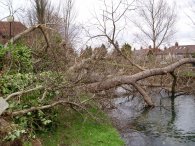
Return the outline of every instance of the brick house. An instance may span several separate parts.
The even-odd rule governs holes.
[[[22,32],[26,29],[26,26],[24,25],[20,22],[14,22],[16,21],[12,22],[0,21],[0,44],[4,44],[12,37],[13,37],[18,34]]]
[[[136,59],[141,60],[149,60],[147,59],[151,56],[149,55],[156,56],[157,58],[161,57],[162,53],[163,55],[163,51],[162,50],[158,48],[159,49],[152,49],[150,46],[149,48],[145,48],[145,49],[142,48],[138,50],[134,50],[133,53],[135,57],[136,55]]]
[[[164,50],[163,54],[165,59],[180,59],[190,57],[194,57],[195,53],[195,45],[179,45],[176,41],[175,46],[173,46]]]

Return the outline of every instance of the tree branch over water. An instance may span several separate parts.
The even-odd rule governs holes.
[[[185,64],[191,63],[195,63],[195,59],[193,58],[184,58],[186,59],[182,59],[166,67],[162,68],[149,69],[138,73],[133,75],[127,76],[129,75],[118,76],[108,79],[107,79],[103,81],[90,84],[86,85],[85,88],[87,91],[94,92],[98,92],[119,86],[123,85],[124,84],[131,84],[134,86],[137,81],[148,78],[149,77],[160,75],[165,75],[172,72],[176,69]],[[154,105],[150,102],[148,102],[150,107]],[[147,97],[145,96],[147,98],[149,97]],[[143,94],[142,95],[144,96]]]

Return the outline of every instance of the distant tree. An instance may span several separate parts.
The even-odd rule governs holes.
[[[62,11],[61,14],[62,14],[60,26],[60,32],[62,36],[63,39],[69,47],[72,47],[78,42],[79,38],[79,32],[82,30],[79,24],[78,26],[75,21],[77,16],[77,14],[75,10],[75,0],[63,0],[61,3],[61,7]]]
[[[156,49],[158,48],[164,43],[172,39],[173,35],[175,34],[174,27],[176,23],[176,16],[175,7],[170,7],[166,0],[143,0],[145,1],[139,0],[138,3],[138,17],[140,17],[140,19],[136,19],[134,22],[135,26],[139,29],[140,33],[136,34],[136,37],[140,40],[138,41],[145,42],[148,46],[148,42],[151,41],[152,43],[152,48]]]
[[[107,53],[107,49],[105,45],[103,43],[101,46],[94,49],[94,52],[96,56],[96,58],[102,59],[106,57]]]
[[[115,47],[119,49],[120,47],[118,41],[115,42]]]
[[[122,54],[118,41],[116,41],[115,43],[115,47],[118,49],[114,49],[112,53],[113,58],[114,57],[117,57],[121,55]]]
[[[40,24],[53,23],[54,19],[55,16],[59,18],[58,15],[58,14],[54,6],[53,7],[50,0],[30,0],[32,7],[27,10],[27,20],[29,25],[31,26],[36,24]]]
[[[126,43],[122,46],[121,51],[121,52],[127,56],[127,57],[131,58],[132,52],[131,48],[133,48],[127,43]]]
[[[192,56],[192,58],[195,58],[195,53],[193,53]]]
[[[187,16],[190,20],[192,24],[193,28],[195,25],[195,21],[193,17],[193,16],[195,13],[194,7],[195,5],[195,0],[192,0],[188,3],[188,7],[191,13],[187,14]]]
[[[127,59],[130,64],[136,67],[140,70],[144,70],[144,69],[126,56],[120,51],[117,40],[118,35],[122,32],[121,31],[125,29],[126,24],[124,24],[126,21],[126,17],[128,12],[135,9],[135,4],[134,6],[135,0],[130,1],[128,0],[120,0],[116,1],[112,0],[103,0],[103,8],[99,18],[96,14],[95,19],[93,26],[95,26],[96,32],[96,34],[94,35],[90,35],[90,39],[99,38],[103,38],[107,39],[111,46],[113,46],[114,50],[112,54],[118,56],[118,54],[124,58]],[[119,24],[120,22],[120,26]]]
[[[81,55],[79,55],[83,58],[88,58],[92,56],[93,51],[91,46],[86,46],[86,48],[85,49],[81,51]]]
[[[106,48],[106,47],[103,43],[100,48]]]
[[[19,19],[22,15],[22,14],[24,11],[24,9],[20,7],[16,8],[18,7],[14,7],[13,0],[1,0],[0,3],[0,13],[5,15],[1,18],[0,17],[0,21],[5,19],[11,16],[14,18],[17,17]]]

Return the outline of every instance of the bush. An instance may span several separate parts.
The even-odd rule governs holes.
[[[131,57],[132,53],[131,46],[127,43],[126,43],[122,46],[121,51],[121,52],[129,58]]]
[[[0,48],[0,69],[7,70],[5,71],[14,73],[18,72],[23,73],[31,72],[33,70],[32,59],[31,51],[28,47],[21,45],[11,45],[7,47]]]

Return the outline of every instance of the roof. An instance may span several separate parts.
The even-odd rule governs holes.
[[[20,33],[26,29],[26,28],[27,27],[20,22],[11,22],[11,32],[12,36],[14,36],[18,34],[19,33]],[[10,33],[10,22],[2,21],[0,21],[0,35],[8,36]]]
[[[158,49],[152,50],[154,49],[145,48],[147,49],[134,50],[134,54],[137,56],[145,56],[150,54],[151,53],[155,53],[153,54],[158,55],[162,54],[162,50]]]
[[[195,45],[181,45],[179,46],[173,46],[169,48],[164,51],[164,54],[173,54],[178,55],[187,54],[191,54],[195,53]]]

